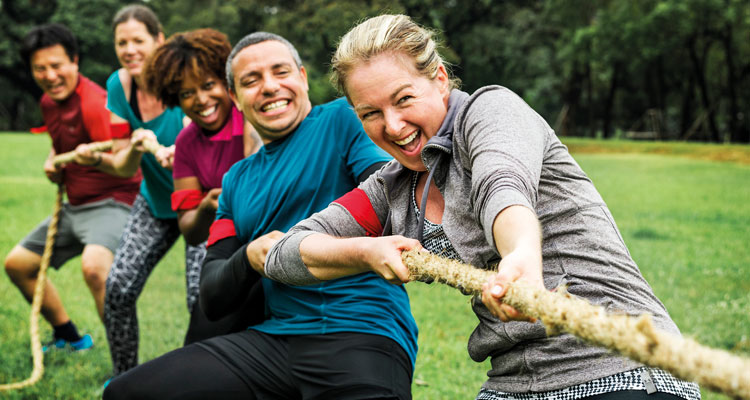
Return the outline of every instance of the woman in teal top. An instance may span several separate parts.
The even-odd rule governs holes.
[[[184,126],[185,115],[179,107],[165,108],[157,98],[143,90],[142,74],[147,58],[165,40],[162,27],[153,12],[145,6],[131,5],[120,10],[113,19],[115,49],[122,68],[112,74],[107,82],[108,107],[112,114],[112,128],[115,141],[112,155],[106,159],[115,174],[126,176],[134,174],[140,166],[144,177],[139,195],[134,204],[123,234],[107,279],[104,312],[104,319],[115,376],[138,365],[138,329],[136,302],[152,270],[180,236],[176,214],[171,209],[170,198],[173,188],[171,165],[175,139]],[[191,312],[199,291],[200,268],[206,251],[204,244],[197,246],[186,245],[187,309]],[[142,144],[146,140],[155,140],[164,147],[155,156],[145,151]]]

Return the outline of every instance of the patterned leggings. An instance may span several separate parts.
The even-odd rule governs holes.
[[[177,240],[180,234],[176,219],[157,219],[151,214],[147,202],[139,195],[133,206],[124,230],[107,280],[104,310],[104,320],[115,376],[135,367],[138,363],[138,347],[139,335],[136,308],[136,302],[151,272],[158,262]],[[186,245],[186,279],[188,312],[192,310],[198,298],[200,273],[206,251],[205,244],[197,246]]]

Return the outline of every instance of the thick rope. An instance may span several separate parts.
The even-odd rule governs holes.
[[[626,315],[608,315],[602,307],[593,305],[582,299],[572,296],[563,287],[554,292],[538,289],[521,282],[515,282],[510,284],[502,301],[527,315],[538,318],[544,323],[548,334],[570,333],[590,343],[610,349],[641,363],[668,371],[680,379],[696,382],[705,388],[723,393],[734,398],[750,399],[750,360],[726,352],[701,345],[694,341],[664,332],[654,327],[650,314],[634,317]],[[426,252],[408,251],[401,254],[414,279],[430,278],[473,294],[481,294],[483,285],[495,272],[483,270]]]
[[[33,369],[30,377],[23,381],[14,383],[0,385],[0,391],[7,391],[31,386],[41,379],[44,371],[42,348],[39,335],[39,314],[41,309],[47,277],[47,271],[50,261],[52,255],[57,227],[62,206],[63,191],[63,187],[61,184],[58,188],[56,204],[48,226],[45,247],[43,252],[31,307],[30,322],[30,331],[31,349],[33,361]]]
[[[163,146],[158,143],[157,141],[153,140],[144,140],[143,142],[143,146],[148,152],[153,154],[156,155],[156,154]]]
[[[112,147],[113,143],[112,139],[107,141],[97,142],[93,142],[88,145],[89,149],[94,152],[100,152],[110,150]],[[76,151],[69,151],[71,152],[62,153],[54,157],[53,160],[54,165],[57,165],[74,161],[76,155]]]
[[[89,149],[93,152],[101,152],[110,150],[113,145],[113,140],[107,140],[109,141],[93,142],[88,144]],[[53,157],[53,161],[54,165],[59,165],[65,163],[72,162],[75,158],[76,150],[60,154]],[[144,148],[150,153],[155,155],[162,146],[154,140],[145,140],[143,143]]]

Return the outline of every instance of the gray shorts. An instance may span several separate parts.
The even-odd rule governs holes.
[[[76,206],[65,203],[61,211],[50,266],[57,269],[70,259],[82,253],[85,245],[94,244],[104,246],[114,253],[118,246],[122,232],[130,211],[130,206],[109,198],[99,201]],[[35,228],[21,241],[19,245],[37,254],[42,255],[45,246],[47,231],[51,217],[48,217]]]

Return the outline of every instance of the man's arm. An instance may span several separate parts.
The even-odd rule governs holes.
[[[56,166],[53,161],[53,159],[56,155],[54,148],[51,148],[48,156],[44,163],[43,169],[47,177],[51,182],[56,183],[62,183],[62,171],[61,166]]]
[[[254,268],[262,270],[266,255],[271,246],[282,235],[279,231],[274,231],[258,238],[244,246],[236,236],[231,236],[220,240],[210,245],[201,271],[200,290],[200,300],[202,309],[210,320],[217,320],[229,314],[242,305],[253,286],[260,280],[261,276]]]
[[[235,235],[220,240],[209,247],[201,270],[200,289],[200,298],[201,307],[209,320],[217,320],[237,309],[241,305],[242,294],[250,290],[251,286],[260,279],[260,275],[253,271],[245,256],[245,248]]]
[[[376,172],[381,169],[384,165],[388,163],[387,161],[378,161],[380,162],[376,162],[369,167],[359,175],[357,179],[360,184],[365,181],[368,177]]]

